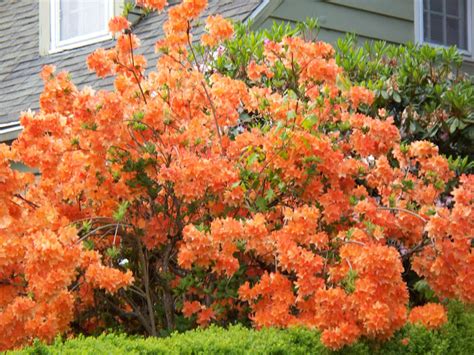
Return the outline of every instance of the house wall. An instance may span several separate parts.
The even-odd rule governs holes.
[[[270,28],[274,22],[287,22],[294,23],[303,21],[308,18],[318,18],[320,26],[319,39],[332,43],[347,33],[356,33],[361,41],[368,40],[382,40],[392,43],[400,44],[415,41],[415,26],[414,21],[415,11],[414,0],[270,0],[267,6],[255,20],[255,27]],[[464,70],[474,75],[474,63],[465,61]]]
[[[350,31],[366,39],[379,39],[397,43],[402,43],[413,40],[414,34],[413,16],[414,12],[413,0],[297,0],[283,0],[279,6],[272,12],[262,26],[271,26],[274,20],[296,22],[303,21],[307,18],[318,18],[321,28],[320,39],[330,42]]]

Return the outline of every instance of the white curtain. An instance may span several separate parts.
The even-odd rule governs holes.
[[[63,41],[79,36],[87,35],[93,33],[107,30],[107,8],[109,0],[60,0],[60,40]]]

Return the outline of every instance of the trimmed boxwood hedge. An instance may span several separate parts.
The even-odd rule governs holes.
[[[274,329],[252,330],[239,325],[235,325],[225,329],[215,326],[205,329],[198,329],[182,333],[175,333],[165,338],[151,338],[133,337],[121,334],[105,334],[98,337],[88,337],[80,336],[76,338],[64,341],[59,339],[49,346],[36,341],[31,347],[15,352],[19,354],[332,354],[320,342],[318,333],[307,329],[295,328],[286,330]],[[468,310],[458,303],[451,303],[449,307],[449,323],[439,330],[430,331],[418,326],[407,325],[386,343],[377,343],[368,341],[359,343],[341,350],[339,354],[452,354],[469,355],[474,354],[474,313],[472,309]]]

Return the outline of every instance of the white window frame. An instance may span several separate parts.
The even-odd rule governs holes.
[[[474,34],[473,19],[474,15],[473,0],[467,0],[466,8],[467,14],[466,18],[467,26],[467,49],[459,49],[459,52],[463,55],[465,60],[470,61],[474,61],[474,54],[473,50],[474,46]],[[423,10],[423,0],[414,0],[414,16],[415,42],[419,44],[428,44],[431,46],[436,47],[447,48],[446,46],[424,41]]]
[[[61,41],[60,38],[60,25],[59,10],[60,0],[39,0],[39,32],[40,38],[39,49],[40,55],[45,55],[52,54],[112,39],[112,35],[107,29],[93,33]],[[109,0],[106,11],[107,21],[114,16],[122,13],[124,5],[124,0]]]

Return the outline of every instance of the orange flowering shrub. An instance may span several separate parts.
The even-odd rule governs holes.
[[[133,53],[140,43],[123,19],[112,19],[109,30],[120,33],[115,48],[96,50],[86,62],[100,77],[115,75],[114,91],[76,88],[67,74],[46,66],[41,74],[46,86],[40,98],[40,112],[21,115],[24,130],[12,147],[0,147],[0,330],[0,349],[16,348],[37,338],[48,340],[65,331],[93,331],[95,327],[120,325],[124,330],[155,335],[161,330],[179,327],[185,317],[201,325],[250,320],[256,327],[300,325],[320,329],[323,343],[336,350],[363,337],[385,340],[406,323],[409,298],[405,268],[411,266],[439,295],[474,302],[474,262],[472,248],[474,177],[464,175],[452,192],[448,187],[454,175],[435,145],[425,141],[404,145],[391,118],[361,115],[356,108],[374,99],[368,90],[340,83],[344,74],[335,61],[331,45],[294,36],[266,42],[263,57],[250,63],[246,80],[233,79],[207,65],[206,59],[220,54],[218,45],[233,34],[231,23],[217,15],[207,20],[201,48],[190,48],[193,22],[207,5],[205,0],[187,0],[169,8],[164,37],[155,43],[160,54],[156,70],[145,74],[146,59]],[[41,171],[39,178],[12,170],[9,161],[18,160]],[[284,72],[288,83],[275,89],[268,81],[276,71]],[[166,1],[143,1],[144,5],[162,11]],[[415,309],[409,319],[426,319]]]
[[[75,306],[85,305],[88,301],[86,297],[81,300],[81,293],[90,286],[112,292],[131,283],[133,279],[131,272],[117,270],[103,264],[99,251],[86,250],[82,245],[78,228],[74,226],[65,209],[67,204],[61,206],[48,198],[56,193],[46,179],[43,187],[41,183],[36,183],[31,175],[10,170],[9,160],[14,158],[13,152],[4,145],[0,148],[0,305],[0,349],[4,350],[22,345],[38,338],[50,341],[60,332],[66,331],[74,317]],[[45,128],[49,125],[54,132],[54,117],[44,118]]]

